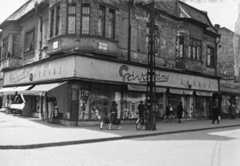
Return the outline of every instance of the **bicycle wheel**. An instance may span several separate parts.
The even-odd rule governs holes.
[[[137,120],[136,123],[136,129],[139,130],[143,127],[144,123],[143,122],[143,118],[142,120],[141,118]]]

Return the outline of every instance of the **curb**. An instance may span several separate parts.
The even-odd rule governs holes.
[[[0,149],[4,150],[11,149],[30,149],[45,148],[49,147],[62,146],[73,145],[82,144],[93,143],[110,141],[121,140],[125,139],[138,138],[154,136],[171,134],[180,133],[193,132],[205,130],[217,129],[224,128],[239,127],[240,125],[240,124],[238,125],[231,125],[227,126],[211,127],[205,128],[191,129],[165,132],[151,133],[147,134],[133,135],[119,137],[101,138],[97,139],[93,139],[74,141],[61,142],[47,143],[39,144],[21,145],[6,145],[0,146]]]

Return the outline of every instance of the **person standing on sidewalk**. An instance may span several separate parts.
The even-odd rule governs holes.
[[[231,105],[230,109],[231,111],[231,119],[235,119],[236,113],[236,105],[234,101]]]
[[[118,110],[117,109],[117,104],[115,100],[114,102],[113,100],[112,105],[110,109],[110,120],[109,124],[110,122],[109,126],[109,130],[111,130],[112,124],[116,121],[117,117]],[[118,127],[118,123],[117,125],[116,123],[117,129],[121,129],[121,127]]]
[[[182,102],[180,102],[177,108],[177,111],[178,123],[181,123],[182,113],[183,115],[183,109]]]
[[[140,104],[138,106],[138,110],[139,118],[144,118],[145,106],[143,105],[143,101],[140,101]]]
[[[212,108],[213,117],[212,120],[212,124],[216,123],[215,122],[216,119],[219,125],[219,113],[217,105],[217,102],[215,101]]]
[[[107,101],[104,101],[102,109],[100,113],[100,129],[103,130],[103,125],[106,121],[107,123],[108,117],[108,112],[107,103],[108,105]]]

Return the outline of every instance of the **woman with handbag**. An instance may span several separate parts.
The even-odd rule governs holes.
[[[117,126],[120,124],[114,122],[117,122],[115,121],[120,119],[117,119],[117,117],[118,110],[117,109],[117,104],[115,100],[114,102],[113,100],[112,105],[110,109],[110,120],[109,124],[110,122],[109,126],[109,130],[111,130],[112,123],[113,124],[116,124],[117,128],[117,129],[121,129],[122,128]]]
[[[109,120],[108,117],[108,112],[107,103],[108,105],[107,101],[104,101],[103,105],[102,110],[100,113],[100,129],[103,130],[103,125],[104,123],[107,124]]]

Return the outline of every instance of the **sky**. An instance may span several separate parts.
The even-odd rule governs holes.
[[[221,27],[225,27],[233,31],[234,31],[235,22],[236,22],[238,15],[238,4],[240,4],[240,0],[181,0],[196,8],[202,10],[207,11],[209,17],[212,22],[213,26],[215,24],[220,24]],[[29,0],[0,0],[0,23],[1,23],[9,16],[13,13],[26,2]]]

